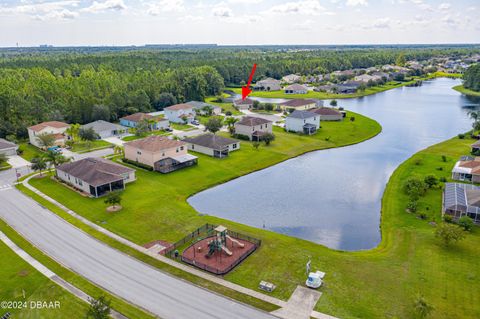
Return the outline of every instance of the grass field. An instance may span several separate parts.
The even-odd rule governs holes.
[[[463,94],[470,96],[480,96],[480,92],[474,91],[466,88],[462,85],[457,85],[459,86],[454,86],[453,89]]]
[[[34,158],[40,156],[41,156],[45,153],[38,148],[32,145],[25,142],[19,144],[19,150],[23,150],[21,157],[28,161],[30,161]]]
[[[71,151],[81,153],[88,152],[92,150],[94,150],[112,147],[112,144],[109,143],[103,140],[94,140],[96,141],[91,141],[90,143],[83,141],[75,142],[72,147]]]
[[[14,309],[0,309],[0,316],[8,311],[12,314],[12,318],[52,318],[68,319],[78,317],[86,312],[88,305],[48,279],[18,256],[8,247],[2,242],[0,242],[0,301],[14,301],[30,303],[32,301],[60,301],[61,309],[24,309],[20,310]]]

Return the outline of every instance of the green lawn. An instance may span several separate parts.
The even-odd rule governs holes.
[[[20,156],[26,160],[30,162],[33,158],[41,156],[45,153],[38,148],[26,142],[19,144],[19,150],[22,150],[23,152]]]
[[[148,134],[144,136],[138,136],[134,135],[128,136],[122,138],[123,141],[130,141],[140,139],[145,137],[149,135],[154,135],[167,136],[172,134],[172,133],[161,130],[154,130],[156,131],[152,131]]]
[[[171,123],[170,122],[170,127],[175,130],[188,131],[193,130],[196,128],[192,126],[187,124]]]
[[[209,119],[214,118],[218,118],[222,121],[224,120],[224,116],[216,115],[212,115],[214,116],[196,116],[196,118],[201,124],[205,125],[208,121]]]
[[[12,318],[63,318],[67,319],[79,317],[86,312],[88,305],[48,279],[32,267],[17,255],[8,247],[2,242],[0,242],[0,301],[19,301],[28,303],[31,301],[60,301],[61,309],[25,309],[21,310],[11,309],[0,309],[0,316],[8,311],[12,314]],[[22,296],[25,292],[25,298]]]
[[[454,86],[453,89],[463,94],[470,96],[480,96],[480,92],[474,91],[466,88],[462,85],[456,85],[458,86]]]
[[[205,99],[205,102],[221,107],[223,111],[222,112],[224,113],[228,111],[232,112],[232,115],[241,115],[244,114],[236,109],[235,108],[232,103],[223,103],[215,102],[213,101],[217,98],[213,97],[209,97]],[[226,94],[222,94],[222,96],[227,97],[229,96]]]
[[[10,169],[12,167],[9,163],[5,161],[6,162],[0,162],[0,171]]]
[[[112,144],[109,143],[103,140],[94,140],[96,141],[88,142],[83,141],[75,142],[73,145],[71,151],[75,152],[80,153],[88,152],[92,150],[102,149],[112,147]]]

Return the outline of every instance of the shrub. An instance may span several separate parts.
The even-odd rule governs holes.
[[[238,139],[243,140],[249,141],[250,139],[247,135],[239,134],[235,134],[234,137]]]
[[[257,151],[260,145],[260,142],[256,141],[252,143],[252,147],[256,149]]]
[[[444,222],[449,223],[454,223],[453,217],[450,215],[445,214],[443,217]]]
[[[350,116],[350,121],[353,122],[355,121],[355,117],[353,115],[351,118]]]
[[[275,140],[275,135],[271,133],[267,133],[262,136],[262,140],[264,141],[266,145],[270,145],[271,142]]]
[[[408,211],[413,213],[417,211],[417,205],[418,207],[417,201],[413,200],[411,200],[407,203],[407,207],[406,208]]]
[[[440,238],[445,246],[449,246],[451,242],[457,242],[465,238],[465,233],[462,228],[461,228],[454,224],[444,223],[440,224],[435,231],[435,237]]]
[[[146,165],[145,164],[134,161],[124,158],[121,160],[125,163],[133,165],[150,171],[153,171],[153,167]]]
[[[439,181],[444,183],[448,181],[447,180],[445,177],[442,177],[438,180],[441,180]]]
[[[329,136],[327,137],[325,137],[325,141],[328,141],[326,142],[330,141],[330,138],[332,137]]]
[[[425,195],[427,188],[426,184],[421,180],[417,178],[412,177],[407,180],[404,185],[404,191],[411,199],[412,200],[416,200],[421,196]]]
[[[423,212],[421,213],[420,214],[419,212],[418,217],[423,220],[427,219],[427,214]]]
[[[414,164],[415,165],[420,166],[418,165],[422,165],[423,161],[422,159],[415,159]]]
[[[465,134],[461,133],[462,134],[458,134],[458,138],[460,139],[464,139],[465,138]]]
[[[232,116],[232,112],[230,111],[226,111],[225,114],[227,116]]]
[[[427,175],[424,179],[424,183],[426,184],[428,188],[432,188],[438,185],[438,180],[436,176],[434,175]]]
[[[447,162],[447,157],[444,155],[441,156],[443,162]]]
[[[473,220],[470,217],[466,216],[462,216],[458,221],[459,226],[463,228],[465,231],[469,231],[473,228],[474,224]]]

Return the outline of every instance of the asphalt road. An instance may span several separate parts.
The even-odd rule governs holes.
[[[272,315],[255,309],[218,295],[166,274],[120,252],[94,239],[41,206],[15,189],[0,190],[0,217],[41,250],[68,268],[116,295],[153,313],[164,319],[210,319],[214,318],[229,319],[257,319],[276,318]]]

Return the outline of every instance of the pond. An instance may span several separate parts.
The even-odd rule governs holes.
[[[245,224],[312,241],[335,249],[352,251],[375,248],[381,240],[380,227],[381,198],[388,179],[397,166],[419,150],[452,137],[471,128],[468,111],[479,107],[480,100],[466,97],[451,89],[459,80],[441,78],[426,82],[421,87],[404,87],[365,97],[338,101],[339,105],[377,120],[383,127],[383,132],[374,138],[359,144],[341,148],[311,152],[257,172],[247,175],[202,192],[190,198],[188,202],[199,212],[217,216]]]

